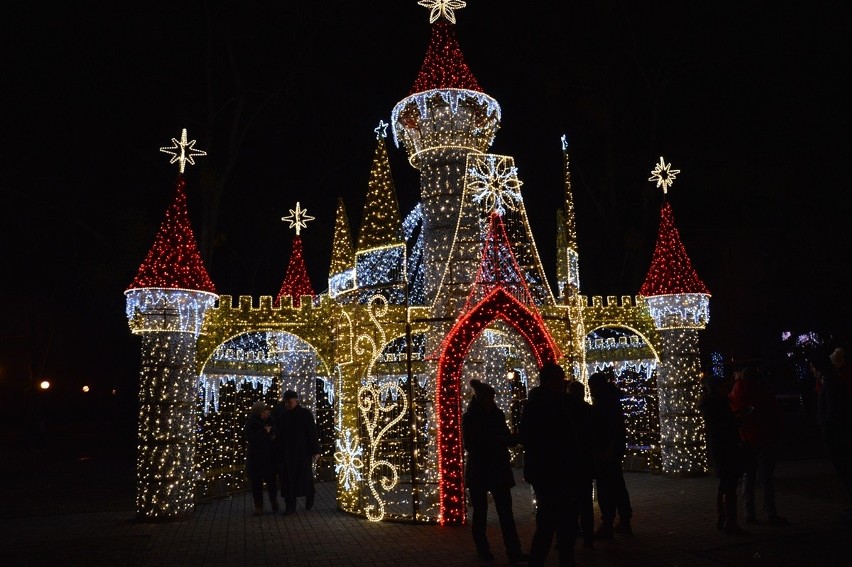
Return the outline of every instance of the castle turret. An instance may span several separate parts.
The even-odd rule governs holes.
[[[377,129],[377,143],[372,164],[368,191],[366,197],[355,256],[356,286],[367,291],[367,297],[379,289],[397,288],[388,299],[393,303],[400,303],[404,301],[403,285],[406,281],[406,248],[403,236],[402,224],[398,201],[391,174],[385,139],[387,125],[382,121]]]
[[[136,511],[139,518],[147,520],[179,519],[192,511],[194,494],[195,414],[197,374],[196,369],[196,343],[207,310],[213,306],[218,297],[201,258],[187,212],[183,170],[186,162],[205,153],[194,149],[194,140],[187,142],[185,129],[180,140],[173,139],[174,147],[162,149],[179,159],[181,173],[176,184],[175,197],[155,238],[154,244],[125,293],[127,315],[132,332],[142,338],[139,404]]]
[[[332,247],[332,256],[329,271],[329,295],[333,298],[345,292],[353,289],[355,284],[354,254],[350,228],[347,212],[342,198],[338,198]]]
[[[291,209],[289,215],[282,218],[282,220],[290,223],[290,228],[295,228],[296,234],[292,243],[291,252],[284,280],[275,300],[275,306],[281,305],[282,299],[290,296],[293,306],[300,307],[302,297],[315,298],[316,294],[310,281],[305,264],[302,250],[301,229],[306,227],[307,222],[314,220],[314,217],[307,215],[307,209],[302,209],[298,201],[295,210]]]
[[[453,242],[465,175],[466,158],[470,154],[482,154],[491,146],[500,122],[500,107],[495,100],[483,92],[464,60],[455,32],[454,18],[444,13],[448,20],[433,20],[431,40],[419,73],[409,95],[395,106],[392,115],[392,126],[397,145],[402,142],[414,167],[420,170],[421,198],[425,249],[423,253],[424,291],[427,303],[434,301],[446,264],[449,248]]]
[[[660,336],[660,364],[658,375],[659,412],[661,429],[662,467],[664,474],[677,475],[704,474],[707,470],[706,443],[702,417],[697,406],[700,393],[700,356],[697,332],[705,327],[709,319],[709,291],[694,269],[676,228],[670,203],[663,201],[657,241],[649,272],[638,294],[644,297]],[[666,191],[678,170],[670,170],[661,157],[651,177]]]

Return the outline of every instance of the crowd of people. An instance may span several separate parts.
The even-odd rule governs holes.
[[[543,565],[552,547],[557,550],[560,565],[572,565],[576,539],[581,536],[584,547],[594,547],[595,539],[614,539],[615,533],[632,534],[632,509],[622,467],[627,445],[622,395],[611,373],[597,372],[587,379],[592,404],[586,401],[584,383],[568,379],[561,366],[549,362],[539,370],[539,385],[529,391],[516,431],[510,430],[504,413],[497,404],[495,388],[477,379],[469,381],[473,394],[462,417],[462,434],[466,455],[464,479],[472,509],[471,527],[476,554],[484,562],[495,559],[486,535],[489,493],[496,511],[509,564]],[[740,502],[745,522],[784,526],[789,521],[778,514],[773,477],[779,453],[781,412],[765,376],[754,366],[745,366],[726,378],[707,373],[702,379],[703,393],[698,405],[706,425],[710,460],[719,480],[716,497],[716,528],[737,537],[749,533],[737,522]],[[295,511],[297,497],[305,497],[305,509],[310,510],[314,503],[313,464],[320,451],[313,413],[299,405],[298,394],[288,389],[274,408],[260,402],[253,405],[243,433],[248,443],[247,469],[257,514],[262,514],[265,488],[273,511],[279,510],[278,489],[285,502],[285,515]],[[808,361],[817,380],[819,425],[824,445],[852,505],[852,365],[846,362],[844,347],[838,347],[829,354],[823,351],[811,353]],[[532,486],[536,508],[535,529],[528,553],[523,552],[513,514],[511,488],[516,485],[509,449],[518,446],[523,448],[523,478]],[[756,487],[761,486],[763,517],[757,518]],[[600,525],[594,526],[594,491],[600,513]],[[852,523],[852,506],[839,520]]]
[[[483,560],[494,559],[485,532],[488,503],[487,493],[491,493],[499,519],[505,548],[510,564],[524,562],[533,566],[543,565],[555,541],[560,565],[573,565],[575,540],[581,535],[586,547],[593,547],[595,539],[612,539],[615,531],[632,534],[630,498],[624,480],[621,463],[626,449],[625,418],[621,403],[621,393],[607,374],[597,372],[589,378],[590,405],[585,399],[585,389],[581,382],[567,380],[562,366],[550,363],[540,369],[538,386],[530,390],[520,418],[517,435],[510,431],[503,413],[496,405],[494,388],[475,379],[470,382],[474,394],[463,416],[463,439],[467,454],[465,477],[472,509],[472,532],[477,555]],[[513,516],[510,489],[515,484],[508,448],[521,445],[524,452],[523,480],[531,484],[535,496],[536,526],[528,554],[522,552]],[[594,530],[593,487],[596,487],[601,517],[601,525]]]
[[[781,441],[781,414],[779,405],[766,376],[755,365],[733,370],[731,379],[709,373],[701,379],[704,390],[699,405],[706,424],[711,461],[719,481],[717,492],[717,528],[733,535],[749,535],[738,523],[738,497],[741,491],[742,513],[747,524],[756,524],[763,521],[772,526],[786,526],[789,522],[777,512],[774,477]],[[818,405],[817,419],[824,446],[841,482],[849,494],[849,503],[852,504],[852,367],[845,361],[845,346],[837,346],[829,353],[826,348],[816,348],[807,353],[806,357],[816,385]],[[764,518],[758,518],[756,502],[757,485],[761,486]],[[848,507],[839,520],[845,523],[852,522],[852,507]]]

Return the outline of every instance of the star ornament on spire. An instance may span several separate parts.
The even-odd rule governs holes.
[[[282,217],[281,221],[289,222],[289,228],[295,228],[298,237],[302,228],[306,228],[308,222],[316,219],[314,217],[307,214],[307,209],[302,209],[297,201],[295,210],[291,209],[289,211],[289,215]]]
[[[430,9],[430,23],[434,23],[442,16],[455,25],[456,22],[454,10],[466,7],[466,2],[462,0],[419,0],[417,4]]]
[[[676,175],[680,173],[680,170],[676,170],[670,169],[671,164],[666,164],[662,155],[660,158],[660,162],[656,164],[648,181],[656,181],[656,187],[658,188],[662,186],[664,195],[667,194],[667,190],[673,183],[675,181]]]
[[[379,125],[373,130],[376,132],[376,139],[383,138],[387,138],[387,129],[389,124],[380,119]]]
[[[179,173],[183,174],[185,170],[185,166],[187,162],[191,165],[195,165],[194,157],[207,156],[207,152],[194,147],[196,140],[187,141],[187,129],[183,128],[180,140],[173,138],[171,139],[173,146],[169,147],[161,147],[160,151],[171,155],[170,165],[179,161]]]

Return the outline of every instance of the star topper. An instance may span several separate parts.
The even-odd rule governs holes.
[[[658,188],[662,186],[664,195],[667,194],[667,190],[673,183],[675,181],[676,175],[680,173],[680,170],[670,170],[671,164],[666,164],[662,155],[660,158],[660,162],[656,164],[654,169],[651,173],[651,177],[647,180],[652,181],[656,181],[656,187]]]
[[[373,130],[376,132],[377,139],[382,138],[387,138],[387,129],[389,124],[380,119],[379,125]]]
[[[563,134],[561,137],[562,150],[566,152],[568,148],[568,144],[567,135]]]
[[[207,156],[206,152],[194,147],[196,140],[187,141],[187,131],[184,127],[182,130],[180,141],[174,138],[171,139],[173,146],[169,147],[161,147],[160,151],[171,155],[170,165],[179,161],[179,173],[183,174],[185,170],[185,166],[187,162],[191,165],[195,165],[194,157]]]
[[[419,0],[417,4],[430,9],[430,23],[434,23],[442,16],[455,25],[456,22],[454,10],[466,7],[466,2],[462,0]]]
[[[297,201],[295,210],[291,209],[289,211],[290,214],[280,219],[283,221],[289,222],[289,228],[295,228],[297,237],[298,235],[299,237],[301,228],[306,228],[308,222],[316,219],[314,217],[307,214],[307,209],[302,209]]]

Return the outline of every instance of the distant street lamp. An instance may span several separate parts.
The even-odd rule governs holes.
[[[82,388],[82,390],[84,393],[88,393],[90,390],[90,389],[88,385],[84,385]]]
[[[43,390],[47,390],[51,387],[51,383],[47,380],[43,380],[40,384],[40,388]]]

